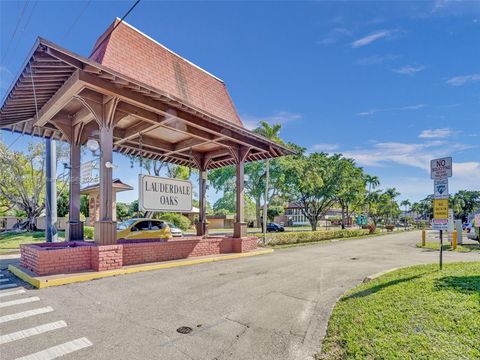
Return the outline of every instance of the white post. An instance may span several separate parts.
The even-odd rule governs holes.
[[[55,141],[47,138],[45,143],[46,151],[46,197],[45,201],[46,215],[46,242],[58,242],[57,227],[57,211],[56,198],[57,200],[56,191],[56,148]]]
[[[266,162],[266,175],[265,192],[264,197],[263,218],[263,227],[264,243],[266,243],[266,239],[267,229],[266,230],[267,224],[268,203],[269,182],[269,159],[267,159]]]

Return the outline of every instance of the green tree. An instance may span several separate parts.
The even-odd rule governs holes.
[[[338,180],[339,182],[339,189],[336,195],[336,202],[340,205],[342,214],[342,220],[341,225],[342,229],[345,229],[346,218],[348,219],[355,204],[360,204],[364,202],[365,196],[365,183],[363,171],[362,169],[356,166],[353,159],[346,159],[344,158],[339,160],[340,175]]]
[[[80,211],[85,217],[89,217],[89,199],[88,195],[81,195],[80,198]]]
[[[122,221],[129,216],[129,208],[127,204],[122,202],[117,202],[116,205],[116,216],[118,220]]]
[[[400,203],[400,205],[404,207],[404,224],[406,230],[407,224],[407,214],[408,210],[411,205],[411,203],[407,198]]]
[[[308,155],[301,154],[296,156],[290,156],[288,160],[284,164],[284,174],[285,178],[284,191],[290,194],[290,199],[294,201],[299,201],[302,205],[301,211],[310,223],[312,230],[316,230],[318,221],[331,207],[335,202],[341,187],[339,180],[342,172],[340,164],[343,158],[340,154],[330,155],[323,153],[313,153]]]
[[[461,190],[452,196],[450,200],[450,205],[453,209],[456,217],[462,219],[462,221],[468,221],[468,216],[478,209],[480,208],[480,191],[473,191]]]

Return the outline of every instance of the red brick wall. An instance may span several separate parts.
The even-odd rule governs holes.
[[[213,255],[232,252],[232,238],[216,238],[202,239],[195,238],[191,239],[173,240],[165,241],[138,243],[123,243],[123,265],[129,265],[179,259],[191,257]]]
[[[123,263],[123,245],[104,245],[102,246],[96,246],[92,247],[91,254],[91,267],[93,270],[100,271],[111,270],[121,268]]]
[[[215,255],[234,252],[247,252],[257,248],[257,237],[249,237],[238,239],[227,237],[223,237],[203,239],[198,237],[166,240],[123,240],[120,244],[98,246],[93,243],[84,242],[49,243],[21,245],[21,266],[30,270],[39,275],[46,275],[75,272],[92,269],[98,271],[112,270],[127,265],[155,262],[202,256]]]
[[[83,245],[72,247],[64,247],[75,243],[49,243],[51,244],[25,245],[21,245],[21,266],[33,271],[39,275],[46,275],[53,274],[74,272],[91,269],[90,251],[93,246],[87,245]],[[57,248],[54,250],[47,250],[47,248]]]

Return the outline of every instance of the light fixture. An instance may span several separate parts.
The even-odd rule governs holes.
[[[98,142],[97,140],[93,138],[89,138],[87,141],[86,145],[87,149],[88,149],[92,152],[96,152],[99,148],[100,147]]]

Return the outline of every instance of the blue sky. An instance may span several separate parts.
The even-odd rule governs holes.
[[[454,176],[450,181],[450,192],[460,189],[480,190],[480,1],[363,2],[173,2],[142,1],[127,18],[127,22],[225,81],[244,124],[251,128],[260,120],[283,123],[282,137],[313,151],[340,152],[355,159],[367,172],[379,176],[383,187],[397,187],[404,198],[419,200],[433,191],[428,169],[430,159],[447,155],[454,156]],[[0,29],[1,52],[0,71],[0,93],[2,97],[25,59],[37,36],[41,36],[82,55],[88,55],[96,39],[115,18],[123,15],[134,1],[47,2],[33,0],[29,2],[0,2]],[[118,155],[114,161],[120,166],[114,175],[135,186],[139,167],[131,169],[127,160]],[[33,139],[2,132],[2,138],[8,144],[16,140],[13,148],[20,149]],[[137,195],[135,191],[119,194],[119,201],[132,201]],[[212,203],[218,196],[210,191],[209,199]]]

